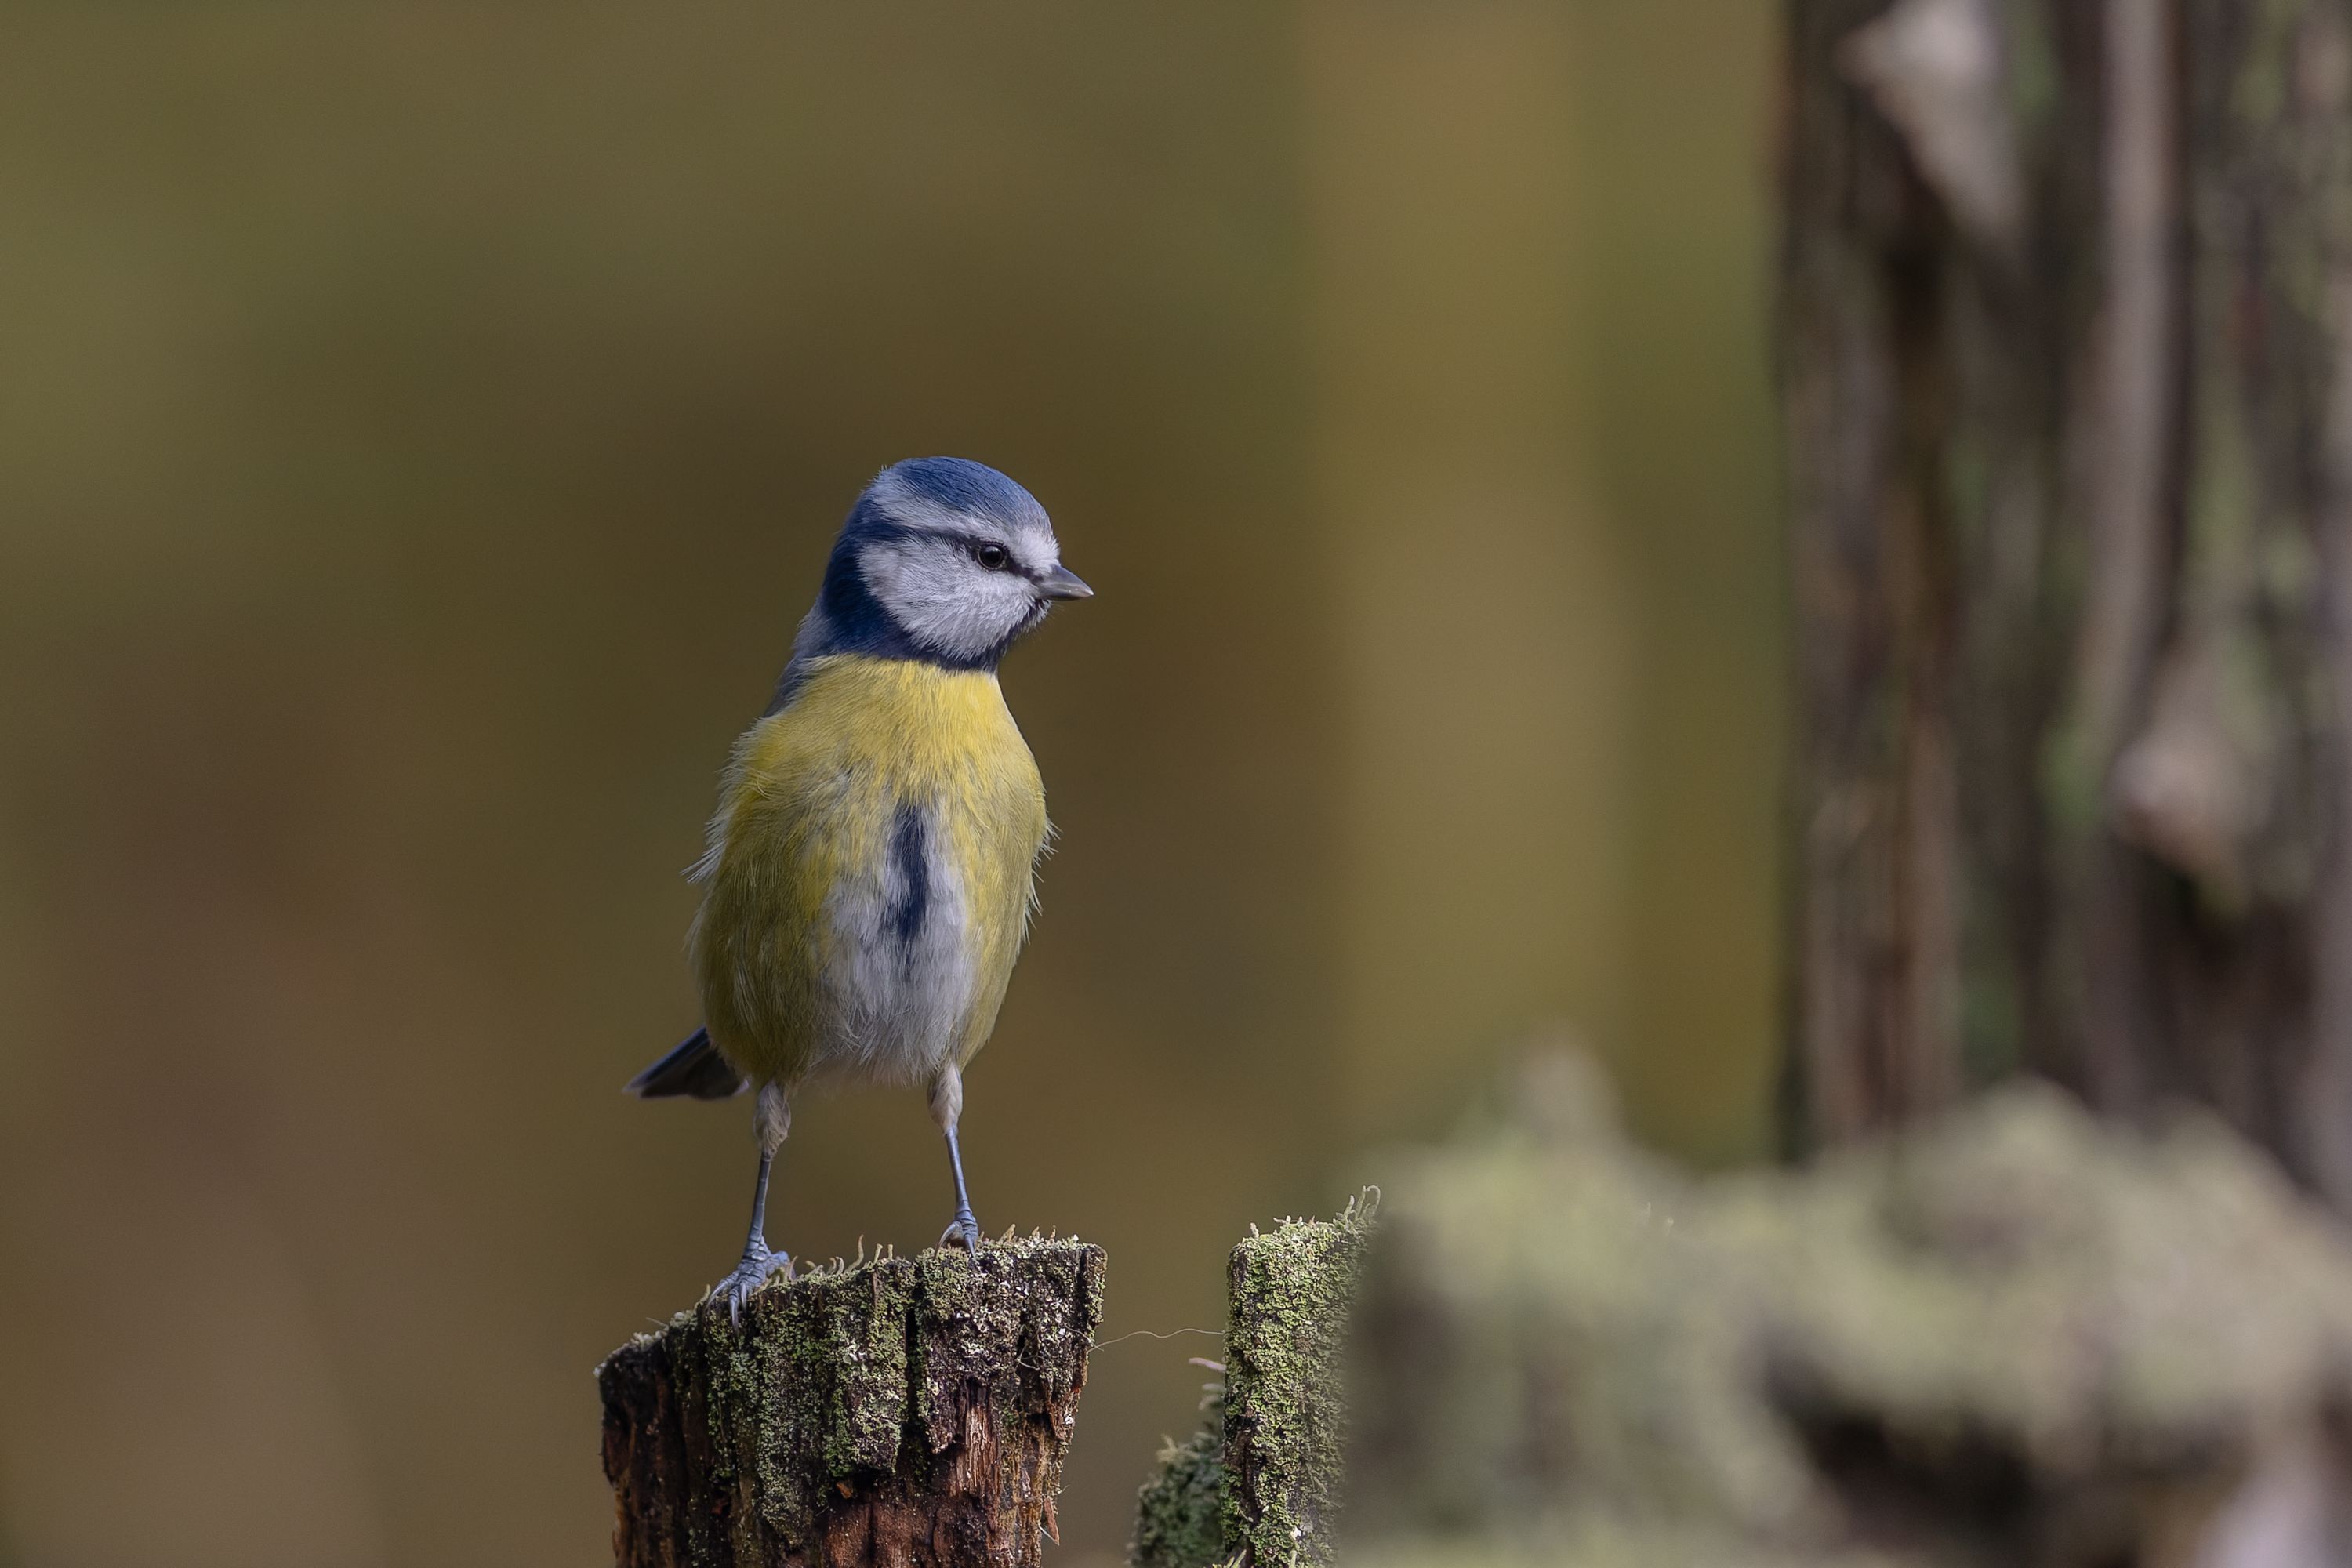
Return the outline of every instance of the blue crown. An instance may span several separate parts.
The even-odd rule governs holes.
[[[1003,473],[982,463],[958,458],[936,457],[904,460],[885,468],[865,493],[851,517],[852,527],[862,521],[883,523],[896,521],[878,506],[877,493],[886,483],[945,510],[998,523],[1008,528],[1050,526],[1045,510],[1025,489]]]

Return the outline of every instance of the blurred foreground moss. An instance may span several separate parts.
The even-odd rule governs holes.
[[[1836,1152],[1811,1169],[1693,1181],[1623,1141],[1597,1075],[1578,1058],[1551,1056],[1528,1064],[1503,1126],[1414,1157],[1397,1179],[1366,1269],[1351,1345],[1348,1551],[1350,1564],[2081,1564],[2336,1563],[2351,1529],[2352,1258],[2334,1224],[2301,1199],[2264,1157],[2210,1121],[2185,1120],[2147,1136],[2095,1121],[2055,1089],[2019,1084],[1905,1138]]]
[[[1332,1561],[1340,1448],[1339,1328],[1347,1333],[1346,1563],[1381,1568],[1528,1565],[1895,1568],[2095,1568],[2166,1564],[2252,1568],[2352,1562],[2352,1254],[2335,1222],[2302,1199],[2261,1152],[2201,1117],[2147,1133],[2096,1121],[2054,1089],[2017,1083],[1907,1135],[1835,1152],[1810,1169],[1694,1180],[1625,1141],[1599,1074],[1580,1058],[1552,1055],[1525,1066],[1496,1123],[1406,1162],[1374,1240],[1361,1213],[1251,1236],[1234,1253],[1225,1384],[1211,1419],[1142,1491],[1133,1559],[1141,1568],[1201,1568],[1221,1561],[1282,1568]]]

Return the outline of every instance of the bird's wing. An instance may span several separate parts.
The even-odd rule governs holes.
[[[739,1064],[757,1079],[790,1081],[802,1074],[814,1044],[828,1031],[823,969],[828,936],[827,900],[845,868],[871,858],[879,846],[867,840],[885,827],[864,799],[873,787],[862,770],[847,766],[841,724],[830,710],[794,704],[755,723],[737,745],[699,877],[706,889],[691,942],[708,1026]]]
[[[974,966],[975,990],[958,1058],[966,1062],[987,1042],[1026,934],[1034,899],[1035,866],[1049,834],[1042,785],[1035,762],[1006,713],[993,737],[974,761],[981,803],[973,814],[962,868],[979,919]]]

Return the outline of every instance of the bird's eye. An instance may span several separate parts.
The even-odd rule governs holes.
[[[985,569],[992,572],[1005,570],[1011,563],[1010,553],[1003,545],[993,542],[982,542],[974,547],[972,553],[977,563]]]

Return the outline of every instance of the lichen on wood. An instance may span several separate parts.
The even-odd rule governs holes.
[[[1225,1545],[1243,1568],[1282,1568],[1329,1563],[1340,1490],[1346,1413],[1340,1389],[1342,1355],[1360,1262],[1370,1230],[1370,1206],[1359,1201],[1330,1221],[1286,1220],[1271,1232],[1254,1232],[1236,1246],[1230,1258],[1223,1461],[1229,1480],[1224,1496]]]
[[[604,1406],[604,1469],[615,1491],[618,1568],[751,1568],[889,1563],[919,1568],[1034,1568],[1055,1529],[1055,1501],[1093,1331],[1100,1317],[1106,1260],[1100,1249],[1073,1240],[1034,1238],[988,1245],[975,1260],[954,1249],[863,1260],[762,1289],[748,1304],[740,1328],[709,1301],[620,1349],[598,1371]]]
[[[1160,1468],[1141,1489],[1129,1561],[1138,1568],[1202,1568],[1228,1561],[1244,1568],[1303,1568],[1333,1561],[1333,1528],[1340,1497],[1346,1423],[1341,1360],[1359,1267],[1371,1231],[1373,1205],[1359,1198],[1334,1220],[1286,1219],[1270,1231],[1253,1230],[1230,1255],[1225,1361],[1206,1422],[1190,1440],[1163,1448]]]

